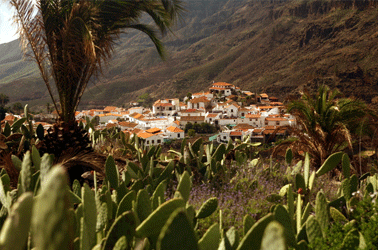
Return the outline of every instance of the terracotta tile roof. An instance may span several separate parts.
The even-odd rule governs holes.
[[[132,116],[136,119],[141,119],[145,117],[141,114],[136,114],[138,115]]]
[[[214,118],[218,116],[218,114],[215,114],[211,113],[207,115],[207,117]]]
[[[154,104],[155,107],[159,107],[160,105],[160,107],[173,106],[173,104],[169,103],[157,103],[159,104]]]
[[[185,109],[187,110],[183,110],[180,112],[185,113],[189,113],[200,112],[196,109]]]
[[[239,111],[250,111],[250,109],[246,108],[240,108]]]
[[[260,133],[264,130],[261,128],[257,128],[253,130],[253,133]]]
[[[9,114],[5,116],[4,121],[14,121],[15,117],[14,115],[10,114]]]
[[[143,131],[143,130],[136,128],[135,128],[129,132],[133,132],[131,133],[135,134],[133,133],[137,134],[142,131]]]
[[[265,93],[263,93],[259,95],[263,98],[268,98],[268,95]]]
[[[275,107],[272,106],[259,106],[259,107],[261,110],[266,109],[271,109]]]
[[[120,126],[132,128],[138,125],[137,123],[128,122],[122,121],[123,122],[119,122],[119,124]]]
[[[236,131],[232,131],[231,133],[230,131],[230,136],[242,136],[242,132]]]
[[[182,116],[181,119],[181,121],[204,121],[204,118],[206,117],[202,116]]]
[[[280,117],[268,117],[264,119],[267,121],[287,121],[287,119]]]
[[[155,135],[147,132],[141,132],[136,135],[141,138],[146,139],[152,136],[153,136]]]
[[[202,97],[195,98],[190,100],[189,102],[194,103],[198,103],[202,102],[207,103],[205,102],[210,102],[210,100],[209,100],[204,96],[200,96]]]
[[[243,93],[249,96],[251,96],[255,94],[249,91],[247,92],[245,92]]]
[[[106,128],[110,128],[117,127],[117,124],[112,123],[108,123],[106,126]]]
[[[167,128],[168,131],[176,133],[184,132],[184,130],[182,130],[176,127],[172,126],[171,126]]]
[[[179,120],[175,120],[177,121],[172,122],[178,125],[180,125],[180,121]]]
[[[214,86],[233,86],[235,85],[223,82],[218,82],[216,83],[211,84]]]
[[[157,133],[161,131],[161,129],[157,128],[152,128],[145,131],[148,133],[152,133],[153,134]]]
[[[234,127],[235,130],[238,129],[246,130],[255,128],[251,125],[244,123],[240,123]]]
[[[104,108],[104,111],[115,111],[117,108],[118,107],[112,106],[108,106]]]

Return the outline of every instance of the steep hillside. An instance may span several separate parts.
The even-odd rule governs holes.
[[[163,62],[159,57],[145,35],[133,31],[122,36],[115,50],[114,56],[104,72],[104,76],[91,85],[82,101],[82,108],[86,108],[111,104],[120,105],[126,104],[144,93],[149,93],[155,99],[163,97],[184,96],[189,92],[201,91],[208,88],[212,81],[225,81],[255,92],[266,92],[283,98],[304,88],[312,90],[324,83],[338,88],[348,96],[355,96],[370,102],[378,99],[378,63],[375,59],[378,53],[378,2],[370,0],[339,1],[331,0],[260,1],[220,0],[187,0],[187,13],[175,29],[174,34],[165,38],[167,60]],[[16,43],[0,45],[0,91],[10,95],[12,101],[21,101],[43,106],[49,101],[45,87],[38,77],[38,72],[32,62],[22,61]]]

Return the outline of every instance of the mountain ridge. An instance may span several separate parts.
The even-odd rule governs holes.
[[[337,88],[347,96],[353,96],[373,103],[378,95],[378,63],[374,59],[378,54],[378,2],[369,0],[340,1],[328,0],[296,1],[261,1],[213,0],[193,1],[187,0],[187,13],[183,22],[179,23],[172,34],[164,39],[168,56],[165,62],[160,59],[146,36],[133,31],[123,35],[117,43],[112,60],[108,64],[101,78],[89,86],[82,100],[80,108],[90,108],[108,105],[125,105],[131,101],[136,101],[139,96],[148,92],[153,99],[185,96],[189,92],[198,92],[207,89],[213,81],[224,81],[254,92],[266,92],[282,99],[294,95],[305,89],[315,91],[320,84],[326,84],[333,88]],[[12,102],[19,101],[43,108],[49,98],[45,87],[39,78],[37,70],[30,61],[22,61],[15,44],[0,45],[0,91],[10,96]]]

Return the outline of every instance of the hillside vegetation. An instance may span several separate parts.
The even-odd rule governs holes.
[[[331,0],[293,1],[187,0],[186,13],[171,35],[165,38],[167,57],[166,62],[160,59],[146,36],[136,32],[131,32],[123,35],[116,46],[114,56],[101,78],[94,81],[83,98],[81,108],[87,108],[106,105],[123,105],[134,100],[144,93],[149,93],[153,99],[185,96],[189,92],[195,92],[207,89],[213,81],[224,81],[255,92],[266,92],[282,99],[304,88],[315,90],[323,83],[337,88],[347,96],[355,96],[369,102],[374,102],[378,97],[378,79],[376,58],[378,51],[378,3],[374,1],[335,1]],[[0,46],[0,92],[10,95],[11,103],[19,101],[43,108],[49,99],[45,88],[32,61],[23,61],[17,41]]]

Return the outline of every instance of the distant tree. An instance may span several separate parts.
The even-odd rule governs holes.
[[[188,133],[189,130],[193,128],[193,124],[189,122],[185,125],[185,130],[184,128],[186,134],[187,133]]]
[[[189,100],[192,98],[192,93],[190,92],[188,92],[186,96]]]
[[[194,137],[196,135],[196,131],[193,129],[189,129],[187,134],[188,134],[189,137]]]
[[[0,106],[5,107],[5,106],[9,101],[9,97],[6,95],[2,93],[0,93]]]
[[[12,107],[12,109],[15,113],[19,114],[21,113],[23,109],[23,105],[19,102],[15,103],[14,103]]]

